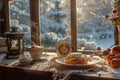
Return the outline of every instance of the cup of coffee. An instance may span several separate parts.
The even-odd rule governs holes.
[[[28,48],[31,56],[33,59],[34,60],[40,60],[43,53],[44,52],[47,50],[43,47],[45,46],[32,46]]]

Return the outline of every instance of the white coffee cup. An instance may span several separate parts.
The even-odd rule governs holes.
[[[43,53],[46,49],[45,50],[44,46],[31,46],[30,48],[29,46],[29,51],[31,56],[33,59],[34,60],[40,60],[41,57]]]

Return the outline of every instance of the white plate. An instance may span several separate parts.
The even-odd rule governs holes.
[[[64,62],[64,57],[60,57],[56,59],[55,62],[65,67],[74,68],[88,68],[95,67],[96,64],[100,62],[100,60],[93,60],[88,62],[88,64],[68,64]]]
[[[71,52],[71,48],[70,44],[64,41],[59,43],[58,42],[57,49],[58,56],[65,56]]]

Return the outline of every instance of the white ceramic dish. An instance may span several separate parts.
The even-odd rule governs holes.
[[[64,57],[58,57],[60,58],[56,58],[55,61],[56,63],[64,67],[73,68],[87,68],[96,67],[94,66],[102,60],[93,60],[88,62],[88,64],[68,64],[64,62]]]

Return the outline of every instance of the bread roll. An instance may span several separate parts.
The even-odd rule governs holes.
[[[86,55],[81,53],[70,53],[72,54],[68,54],[64,59],[64,62],[70,64],[87,64],[88,63],[88,59]]]

